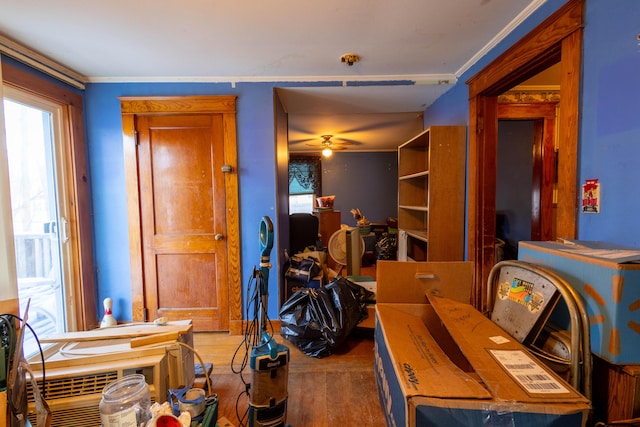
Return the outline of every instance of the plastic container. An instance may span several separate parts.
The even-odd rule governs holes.
[[[103,389],[101,401],[99,405],[101,421],[102,427],[137,427],[142,426],[153,417],[150,410],[151,403],[149,387],[145,380],[144,374],[132,374],[119,379],[110,383]]]

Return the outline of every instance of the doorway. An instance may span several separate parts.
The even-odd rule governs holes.
[[[498,126],[498,96],[513,87],[554,64],[560,63],[560,98],[562,102],[558,118],[561,125],[558,130],[557,185],[556,234],[568,238],[574,238],[576,233],[577,209],[577,180],[578,124],[582,38],[583,2],[579,0],[569,0],[564,6],[501,55],[467,82],[469,89],[469,125],[471,130],[469,138],[469,163],[468,230],[469,236],[468,257],[474,264],[474,281],[471,304],[483,312],[487,306],[486,283],[491,269],[495,263],[496,221],[496,174]]]
[[[532,154],[534,143],[534,122],[530,120],[500,120],[498,127],[498,150],[496,186],[496,261],[517,259],[517,246],[520,240],[531,240],[531,226],[533,202],[533,158]]]
[[[552,102],[506,103],[500,102],[497,107],[498,126],[496,184],[496,262],[505,259],[517,259],[518,242],[524,240],[551,240],[555,238],[556,221],[553,197],[556,180],[555,156],[556,138],[556,118],[558,106],[557,93],[551,96],[557,100]],[[528,99],[536,99],[536,92],[528,92]]]

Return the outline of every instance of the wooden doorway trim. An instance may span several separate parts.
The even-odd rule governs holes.
[[[196,114],[200,113],[213,114],[221,114],[223,122],[225,165],[232,166],[232,173],[225,173],[227,243],[229,298],[229,329],[231,334],[240,334],[243,329],[242,314],[242,287],[241,278],[238,183],[237,167],[236,124],[236,96],[176,96],[174,97],[120,97],[123,126],[124,156],[129,225],[129,241],[131,265],[132,313],[133,321],[143,321],[145,317],[142,241],[140,220],[139,189],[137,170],[137,154],[135,132],[135,115],[174,114]]]
[[[469,93],[469,195],[468,256],[474,263],[474,286],[472,294],[472,304],[483,312],[486,307],[486,283],[489,273],[495,262],[495,209],[497,130],[497,99],[499,95],[554,64],[560,62],[561,69],[559,121],[562,125],[559,130],[558,181],[557,236],[574,238],[576,233],[577,199],[577,163],[580,74],[582,42],[583,0],[569,0],[566,4],[468,81]]]

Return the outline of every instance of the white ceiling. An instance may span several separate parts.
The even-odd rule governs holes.
[[[300,88],[282,89],[279,93],[290,117],[290,141],[318,139],[323,133],[358,142],[348,149],[371,151],[394,145],[421,129],[422,120],[418,114],[453,85],[458,77],[514,27],[546,0],[325,0],[321,1],[264,0],[251,2],[239,0],[112,0],[97,2],[82,0],[0,0],[0,35],[59,63],[80,74],[85,82],[189,81],[238,83],[246,81],[299,82]],[[344,53],[356,53],[361,59],[350,67],[339,60]],[[305,83],[332,82],[333,87],[304,87]],[[305,148],[307,143],[299,142],[295,150]],[[345,86],[356,81],[360,86]],[[367,83],[382,81],[388,85]]]

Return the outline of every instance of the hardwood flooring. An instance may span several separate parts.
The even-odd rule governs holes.
[[[287,388],[288,395],[287,424],[292,427],[340,427],[344,426],[381,427],[386,426],[378,395],[374,371],[374,344],[372,331],[357,329],[343,345],[327,357],[318,359],[306,355],[290,342],[276,334],[276,341],[288,347],[290,352]],[[212,388],[219,398],[219,417],[225,417],[237,427],[249,425],[243,416],[248,407],[248,397],[243,393],[245,387],[240,376],[232,371],[231,363],[244,337],[225,333],[202,333],[194,333],[194,347],[205,363],[212,363]],[[361,268],[361,275],[376,277],[375,263]],[[234,370],[239,371],[242,356],[245,352],[243,347],[235,360]],[[243,372],[246,383],[252,381],[248,366]]]
[[[356,331],[349,339],[330,356],[318,359],[306,355],[291,343],[277,334],[276,341],[288,347],[290,352],[290,361],[288,367],[288,403],[286,423],[292,427],[386,426],[378,397],[373,365],[374,345],[372,334],[368,331],[364,333]],[[245,418],[243,424],[236,413],[240,412],[240,419],[248,407],[248,398],[242,394],[244,385],[239,375],[233,373],[231,365],[234,354],[245,337],[223,333],[194,333],[194,347],[204,362],[213,364],[212,375],[212,388],[219,398],[219,417],[224,416],[237,427],[248,424]],[[248,367],[243,371],[246,382],[250,382],[250,371]],[[243,348],[237,359],[238,363],[235,367],[239,369]]]

